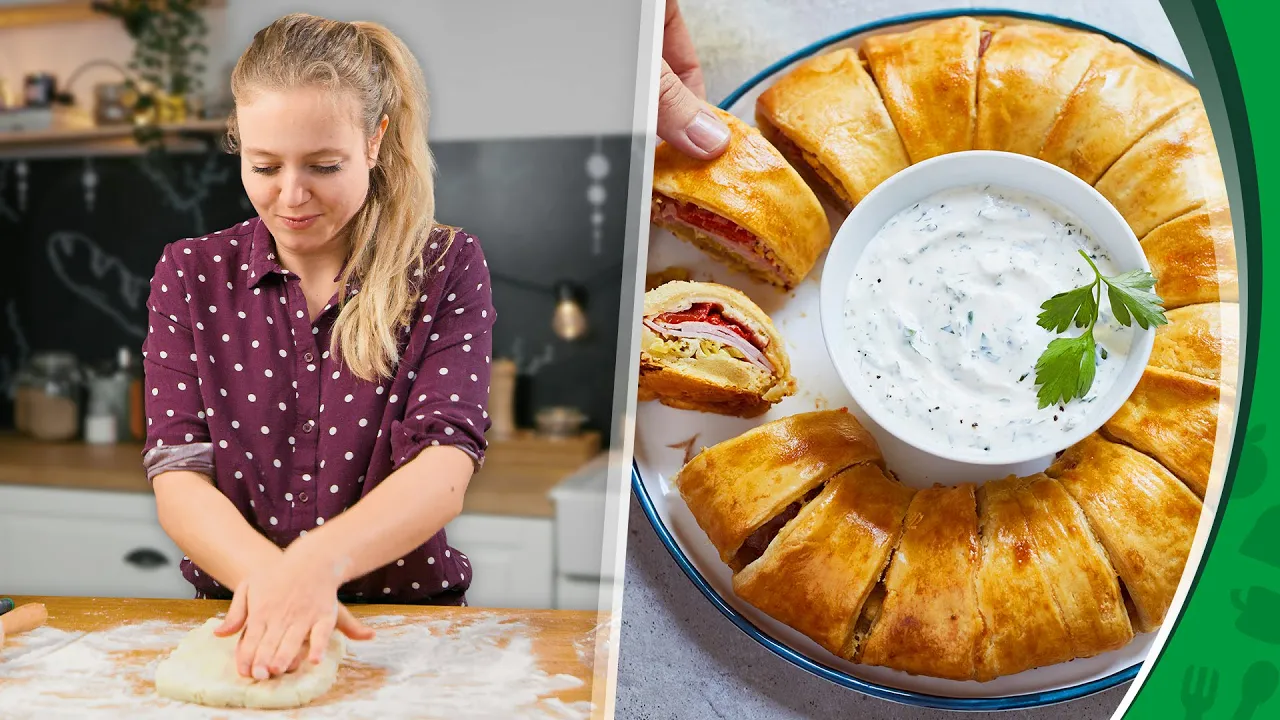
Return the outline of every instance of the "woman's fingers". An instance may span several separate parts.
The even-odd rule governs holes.
[[[334,623],[332,618],[325,618],[311,626],[309,638],[310,651],[307,659],[313,664],[320,663],[328,647],[329,639],[333,632]]]
[[[242,583],[235,591],[230,606],[222,624],[213,631],[216,636],[224,637],[232,634],[242,629],[247,618],[247,583]]]
[[[267,667],[272,675],[284,674],[298,655],[308,636],[308,626],[295,622],[291,622],[281,636],[279,643],[274,652],[270,657]]]
[[[256,615],[249,615],[244,624],[244,630],[237,645],[236,658],[237,670],[241,676],[248,677],[253,676],[253,663],[266,628],[264,620]]]
[[[681,152],[692,157],[705,160],[719,156],[727,146],[730,136],[729,128],[711,109],[709,105],[688,88],[664,58],[659,84],[657,124],[657,135]]]
[[[336,624],[337,629],[350,639],[355,640],[368,640],[374,637],[373,629],[364,624],[353,616],[345,606],[339,605]]]
[[[301,665],[309,653],[309,641],[304,643],[295,656],[288,669],[287,672],[291,673],[296,671]]]
[[[252,659],[252,669],[251,676],[258,680],[264,680],[270,678],[272,673],[269,667],[282,640],[288,624],[284,613],[274,613],[272,617],[265,619],[261,635]]]

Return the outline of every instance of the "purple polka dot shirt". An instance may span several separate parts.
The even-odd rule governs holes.
[[[487,265],[477,239],[459,230],[441,257],[448,231],[438,228],[427,247],[423,276],[415,277],[421,293],[412,324],[399,335],[401,358],[393,378],[370,383],[355,376],[329,353],[331,330],[339,311],[337,294],[312,323],[298,276],[278,265],[270,232],[257,217],[231,228],[167,245],[157,265],[150,290],[148,334],[143,346],[147,421],[146,462],[150,477],[169,469],[202,469],[252,526],[282,548],[350,507],[386,477],[430,445],[452,445],[482,464],[489,421],[486,411],[494,320]],[[443,530],[408,555],[342,587],[338,596],[353,601],[405,603],[461,604],[472,575],[467,557],[448,546]],[[229,598],[231,593],[184,557],[182,571],[200,597]],[[348,297],[360,291],[354,284],[346,289]]]

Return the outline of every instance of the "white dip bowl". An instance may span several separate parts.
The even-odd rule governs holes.
[[[917,449],[940,459],[975,465],[1013,465],[1050,457],[1096,431],[1121,407],[1141,378],[1154,342],[1155,328],[1142,329],[1135,321],[1119,330],[1103,285],[1095,336],[1103,349],[1109,346],[1103,336],[1123,339],[1128,351],[1100,368],[1089,398],[1071,400],[1060,425],[1051,424],[1033,404],[1028,411],[1026,392],[1036,394],[1034,362],[1051,337],[1075,337],[1083,331],[1074,327],[1057,336],[1044,331],[1044,339],[983,351],[990,363],[976,359],[951,366],[932,358],[920,361],[927,372],[903,372],[892,386],[880,376],[886,366],[901,370],[903,364],[884,359],[889,343],[915,315],[875,313],[874,319],[856,317],[864,305],[851,305],[851,293],[860,299],[874,291],[887,308],[891,296],[914,304],[922,313],[938,310],[919,303],[948,301],[943,291],[950,268],[940,264],[924,280],[866,289],[875,280],[859,276],[859,271],[887,258],[902,262],[913,251],[911,243],[899,243],[873,242],[892,218],[939,193],[983,186],[1029,196],[1079,228],[1109,260],[1110,269],[1098,263],[1104,276],[1150,267],[1137,239],[1120,214],[1094,188],[1063,169],[1031,157],[1002,152],[970,151],[939,156],[912,166],[887,179],[857,205],[842,224],[827,255],[820,285],[821,324],[828,352],[842,382],[862,411],[881,429]],[[983,389],[983,372],[1009,379],[1026,373],[1031,373],[1014,388],[1008,408],[992,405],[984,418],[995,421],[971,433],[969,419],[948,417],[945,427],[936,419],[976,396],[983,403],[996,396]],[[987,307],[1006,315],[1016,305],[1023,322],[1034,323],[1044,300],[1092,281],[1094,273],[1073,246],[1070,251],[1088,276],[1056,287],[1040,287],[1021,273],[1020,300]],[[906,329],[906,344],[944,352],[964,352],[966,358],[978,358],[975,336],[962,340],[949,323],[943,328]],[[1002,254],[1002,245],[987,243],[984,257],[959,257],[971,246],[951,243],[956,268]],[[1036,215],[1022,221],[1016,212],[999,216],[1005,227],[1025,238]],[[1034,257],[1011,242],[1009,257],[996,259],[1023,268]],[[891,232],[922,234],[927,228],[900,221]],[[1008,287],[980,297],[997,297],[1014,291]],[[969,312],[968,324],[975,334],[981,326]],[[997,434],[999,423],[1009,423],[1008,433]],[[1051,407],[1052,423],[1059,423],[1057,407]],[[884,332],[878,336],[865,329],[875,326]],[[1063,247],[1055,242],[1039,246],[1057,249]],[[992,433],[984,441],[979,432]]]

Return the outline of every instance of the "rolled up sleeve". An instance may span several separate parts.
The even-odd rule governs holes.
[[[177,258],[182,256],[175,243],[166,246],[153,275],[148,303],[148,332],[143,344],[143,361],[147,426],[144,461],[150,479],[163,470],[189,469],[212,475],[213,454],[205,411],[201,398],[194,339],[184,274]]]
[[[492,331],[496,317],[489,284],[490,278],[479,243],[471,236],[459,232],[453,246],[441,264],[448,279],[435,306],[435,316],[430,319],[430,332],[422,359],[415,372],[404,420],[392,429],[393,467],[397,469],[429,446],[453,446],[470,455],[477,469],[482,465],[487,444],[484,436],[490,425],[487,411],[493,338]]]

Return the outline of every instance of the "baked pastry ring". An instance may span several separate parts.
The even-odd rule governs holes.
[[[1149,361],[1152,366],[1181,372],[1234,387],[1237,380],[1239,348],[1239,305],[1235,303],[1205,303],[1177,308],[1166,313],[1169,324],[1158,327]]]
[[[1201,207],[1160,225],[1142,238],[1141,245],[1156,279],[1154,290],[1161,298],[1165,309],[1170,310],[1191,304],[1221,301],[1239,302],[1237,258],[1231,217],[1225,201],[1208,206]]]

